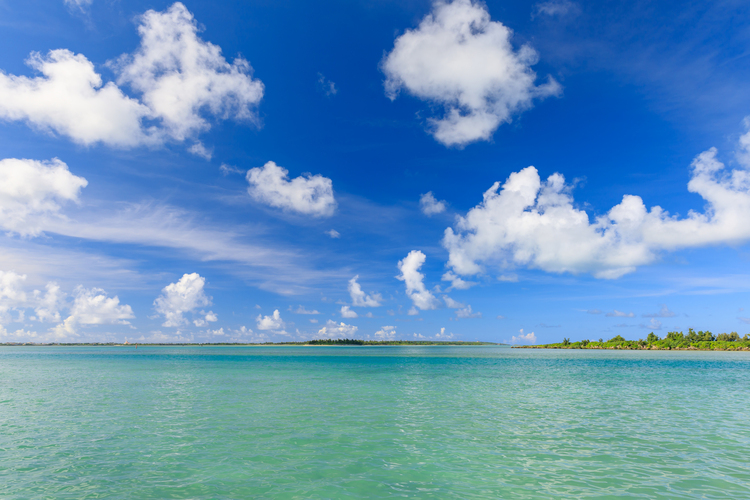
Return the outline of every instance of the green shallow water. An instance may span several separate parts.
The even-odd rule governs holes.
[[[590,498],[750,498],[750,353],[570,351],[520,350],[496,347],[146,347],[0,347],[0,499],[169,498],[501,498],[505,499]]]

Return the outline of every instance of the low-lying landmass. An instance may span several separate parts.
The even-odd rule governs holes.
[[[696,332],[691,328],[686,335],[681,332],[669,332],[664,339],[651,332],[646,339],[628,340],[619,335],[607,341],[601,339],[597,341],[583,340],[571,342],[569,338],[564,338],[563,342],[543,345],[513,346],[517,348],[572,349],[611,349],[634,350],[692,350],[715,351],[750,351],[750,333],[741,338],[737,332],[725,333],[715,335],[708,331],[700,331]]]
[[[468,341],[421,341],[399,340],[371,340],[349,339],[318,339],[309,341],[291,342],[238,343],[225,342],[215,343],[163,343],[131,342],[119,343],[115,342],[99,343],[54,343],[10,342],[0,344],[0,346],[128,346],[132,345],[147,346],[383,346],[388,345],[411,346],[467,345],[506,345],[490,342]]]

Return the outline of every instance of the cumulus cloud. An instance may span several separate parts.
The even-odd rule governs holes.
[[[452,333],[445,333],[445,329],[446,328],[442,327],[439,333],[435,335],[435,338],[441,340],[448,340],[454,338],[454,334]]]
[[[401,89],[422,100],[442,105],[446,111],[443,117],[428,119],[430,131],[438,141],[448,146],[461,146],[479,140],[489,140],[500,124],[511,121],[513,115],[531,107],[535,98],[542,98],[560,93],[560,85],[550,77],[544,85],[535,86],[536,75],[530,68],[539,60],[536,51],[527,44],[515,51],[511,43],[512,31],[501,23],[492,21],[485,5],[467,0],[456,0],[450,3],[439,1],[435,3],[432,12],[424,18],[416,29],[408,30],[394,41],[394,49],[382,60],[382,69],[386,75],[385,88],[388,98],[395,99]]]
[[[195,326],[200,327],[204,327],[208,326],[210,322],[214,322],[218,321],[218,317],[212,310],[207,313],[205,311],[201,311],[202,318],[195,319],[193,322]]]
[[[414,306],[422,310],[430,310],[438,308],[439,304],[438,300],[431,292],[427,290],[423,282],[425,276],[419,270],[426,260],[425,254],[417,250],[412,250],[405,258],[398,262],[398,267],[401,272],[397,279],[405,282],[407,296],[412,300]]]
[[[188,323],[182,315],[197,309],[211,304],[211,298],[204,293],[205,279],[197,273],[185,274],[178,282],[167,285],[162,291],[161,295],[154,300],[154,305],[157,312],[165,317],[164,327],[179,327]]]
[[[614,311],[610,312],[605,315],[607,317],[635,317],[635,314],[632,312],[626,313],[615,309]]]
[[[193,16],[182,3],[176,2],[164,12],[149,10],[139,18],[138,32],[141,37],[141,45],[134,54],[122,56],[110,65],[118,72],[118,84],[128,84],[142,95],[142,100],[159,119],[169,136],[177,140],[183,140],[211,127],[201,113],[207,111],[220,118],[257,122],[255,107],[261,100],[264,90],[262,82],[252,78],[252,69],[247,61],[237,57],[230,65],[225,59],[219,47],[203,40],[198,36],[199,28]]]
[[[563,176],[557,173],[542,182],[535,167],[529,167],[511,175],[501,187],[498,181],[485,193],[483,202],[458,219],[456,227],[446,229],[442,245],[449,251],[449,265],[458,275],[473,275],[484,271],[483,264],[518,265],[556,273],[592,273],[596,278],[615,279],[657,259],[661,252],[717,244],[732,244],[750,240],[750,170],[740,169],[728,171],[716,158],[716,150],[712,148],[696,157],[692,164],[688,190],[701,196],[706,202],[704,212],[691,211],[683,218],[672,215],[657,205],[648,210],[639,196],[625,195],[622,202],[592,222],[585,211],[577,208]]]
[[[55,327],[56,335],[60,337],[73,336],[77,335],[77,325],[84,325],[121,324],[126,325],[131,324],[127,320],[135,317],[131,307],[125,304],[121,305],[118,297],[108,297],[104,290],[97,288],[87,289],[79,285],[75,290],[75,298],[70,310],[70,315],[61,323]]]
[[[23,289],[23,285],[26,279],[26,275],[20,275],[12,271],[0,271],[0,315],[4,315],[9,310],[18,307],[24,307],[27,299],[25,291]]]
[[[34,218],[49,216],[57,216],[63,203],[79,201],[79,193],[88,183],[84,178],[73,175],[65,163],[56,158],[48,161],[39,161],[27,159],[0,159],[0,228],[26,236],[38,235],[41,231],[40,222]]]
[[[446,295],[444,295],[443,298],[448,308],[455,309],[459,309],[464,307],[464,304],[457,301]]]
[[[472,286],[476,285],[478,283],[470,281],[467,281],[458,276],[454,273],[450,271],[447,272],[442,275],[442,281],[449,281],[451,284],[449,288],[464,290],[468,289]]]
[[[534,332],[529,333],[524,335],[524,330],[520,328],[520,332],[518,336],[512,336],[511,341],[512,344],[516,344],[525,343],[532,344],[536,343],[537,339]]]
[[[440,201],[436,199],[431,191],[421,195],[420,200],[420,208],[423,214],[430,216],[444,212],[446,208],[446,205],[444,201]]]
[[[26,63],[42,75],[34,78],[0,73],[0,119],[24,121],[34,127],[66,136],[79,144],[88,145],[101,143],[117,147],[160,144],[167,140],[183,141],[209,129],[210,125],[203,115],[209,114],[217,118],[257,122],[255,108],[263,96],[263,84],[252,77],[252,69],[247,61],[239,57],[230,64],[223,58],[220,48],[199,38],[197,23],[184,5],[178,2],[164,12],[148,11],[139,18],[140,47],[135,53],[124,55],[107,64],[117,73],[117,84],[127,85],[141,95],[140,100],[128,96],[113,82],[104,82],[92,63],[83,55],[64,49],[51,50],[46,56],[33,52]],[[211,153],[197,141],[191,148],[191,152],[206,157]],[[80,0],[71,0],[80,7],[87,2]]]
[[[349,325],[342,322],[338,323],[329,319],[324,327],[319,329],[318,336],[322,338],[354,338],[354,336],[358,330],[358,326]]]
[[[34,309],[35,317],[39,322],[59,322],[61,318],[60,315],[60,309],[64,307],[66,294],[62,292],[60,287],[56,282],[51,282],[46,285],[44,294],[38,290],[33,290],[34,298],[36,305]]]
[[[349,306],[342,306],[340,312],[341,316],[344,318],[356,318],[359,316],[358,315],[355,311],[351,310]]]
[[[333,215],[336,207],[336,202],[334,198],[331,179],[318,175],[307,174],[288,180],[288,170],[276,165],[273,161],[269,161],[262,167],[257,167],[248,171],[246,177],[249,184],[248,192],[256,200],[262,203],[288,211],[319,217],[325,217]]]
[[[272,316],[264,316],[259,314],[256,320],[256,325],[259,330],[267,331],[271,331],[274,333],[285,334],[284,328],[286,326],[279,313],[278,309],[273,312]]]
[[[383,326],[380,330],[376,331],[374,335],[376,339],[381,340],[392,340],[395,338],[396,330],[396,326]]]
[[[662,304],[660,309],[658,313],[653,313],[643,314],[642,317],[647,318],[665,318],[674,317],[676,314],[672,311],[664,304]]]
[[[113,146],[130,147],[142,144],[154,144],[159,142],[158,133],[154,128],[145,128],[141,120],[152,116],[152,111],[137,100],[128,97],[112,82],[104,84],[100,75],[95,71],[94,66],[85,56],[63,49],[51,50],[46,56],[33,52],[26,63],[42,75],[35,78],[0,73],[0,118],[15,121],[25,121],[35,128],[54,132],[68,137],[79,144],[90,145],[100,142]]]
[[[340,233],[334,229],[332,229],[328,231],[325,231],[325,235],[326,234],[333,239],[337,239],[340,238]]]
[[[350,280],[349,279],[348,290],[351,297],[353,306],[360,307],[378,307],[381,305],[380,301],[382,301],[382,295],[374,293],[370,295],[367,294],[362,290],[360,285],[357,281],[359,276],[357,275]]]
[[[475,312],[477,313],[472,312],[472,308],[470,304],[465,307],[456,311],[456,318],[476,318],[481,317],[481,312]]]
[[[213,150],[206,148],[204,144],[198,141],[188,148],[188,152],[200,157],[204,158],[206,160],[210,161],[213,154]]]

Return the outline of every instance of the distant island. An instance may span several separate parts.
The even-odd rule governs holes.
[[[318,339],[309,341],[289,342],[239,343],[222,342],[218,343],[160,343],[130,342],[120,343],[115,342],[101,343],[57,343],[9,342],[0,344],[0,346],[132,346],[136,345],[143,346],[385,346],[389,345],[406,346],[429,346],[452,345],[508,345],[499,343],[472,341],[421,341],[399,340],[381,340],[341,339]]]
[[[737,332],[714,335],[709,331],[700,331],[696,332],[691,328],[686,335],[681,332],[670,332],[662,339],[652,332],[646,338],[635,341],[626,339],[619,335],[607,341],[601,339],[597,341],[583,340],[572,343],[569,338],[564,338],[563,342],[543,345],[513,346],[514,348],[559,349],[611,349],[634,350],[692,350],[715,351],[750,351],[750,333],[741,338]]]

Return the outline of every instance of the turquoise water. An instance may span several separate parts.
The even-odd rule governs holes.
[[[524,350],[489,347],[138,347],[0,347],[0,498],[123,498],[406,498],[750,498],[750,353],[567,351]]]

